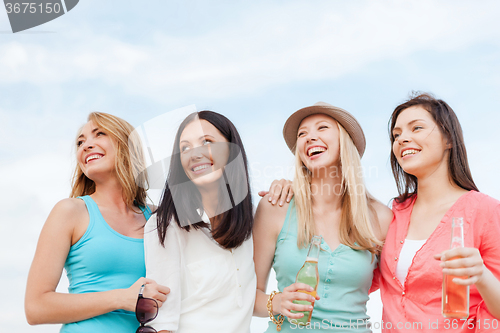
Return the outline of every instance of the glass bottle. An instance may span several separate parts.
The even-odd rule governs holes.
[[[313,291],[309,292],[304,290],[297,290],[316,297],[318,284],[319,284],[318,261],[322,237],[320,236],[314,236],[311,241],[306,260],[302,267],[297,274],[295,283],[303,283],[312,287]],[[293,319],[297,324],[303,326],[310,322],[312,314],[312,310],[310,311],[290,311],[294,313],[304,313],[304,316],[298,319]],[[314,306],[314,302],[312,302],[301,300],[294,300],[293,303],[297,304],[310,305]]]
[[[469,315],[469,286],[465,286],[459,285],[453,282],[453,278],[468,278],[466,277],[459,277],[443,274],[442,299],[442,316],[449,318],[466,319]],[[463,217],[454,217],[452,220],[452,232],[450,249],[464,247]]]

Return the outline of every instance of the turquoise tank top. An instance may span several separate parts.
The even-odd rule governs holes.
[[[138,279],[146,274],[145,267],[143,239],[132,238],[122,235],[111,228],[103,218],[95,201],[89,196],[78,197],[85,202],[89,215],[89,224],[85,233],[78,242],[71,247],[65,263],[65,268],[69,281],[69,293],[83,293],[98,292],[130,287]],[[78,322],[63,325],[60,332],[67,333],[79,333],[100,332],[133,333],[140,326],[133,311],[118,310]],[[147,221],[151,215],[149,207],[141,208]]]
[[[315,302],[310,325],[303,327],[290,323],[286,318],[283,324],[281,332],[295,332],[299,331],[316,332],[322,332],[329,330],[336,332],[358,332],[362,333],[371,332],[367,325],[369,318],[366,312],[366,303],[369,299],[368,295],[373,276],[373,271],[377,262],[376,258],[372,260],[372,254],[368,251],[355,250],[341,243],[335,250],[330,249],[326,242],[322,240],[318,264],[319,278],[319,284],[317,290],[320,300]],[[308,248],[298,249],[297,244],[297,221],[295,205],[293,199],[289,205],[285,221],[277,240],[273,264],[280,291],[294,283],[298,272],[306,260]],[[276,325],[269,321],[267,332],[277,332]]]

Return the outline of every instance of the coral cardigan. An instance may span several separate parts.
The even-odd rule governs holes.
[[[475,285],[470,286],[469,321],[444,318],[441,313],[442,269],[439,265],[439,261],[434,259],[433,255],[448,249],[450,245],[452,217],[464,217],[464,225],[465,247],[473,247],[479,249],[485,265],[496,277],[500,279],[500,202],[484,194],[474,191],[470,191],[459,198],[447,212],[437,227],[414,257],[405,281],[399,281],[395,274],[399,255],[406,237],[415,197],[401,203],[393,203],[394,214],[381,255],[380,268],[372,289],[379,283],[383,305],[382,323],[374,323],[374,327],[380,326],[384,332],[500,332],[500,320],[494,318],[488,311],[484,302]]]

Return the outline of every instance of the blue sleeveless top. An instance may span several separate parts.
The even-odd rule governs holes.
[[[295,332],[299,331],[316,332],[323,332],[328,329],[334,332],[353,332],[366,333],[372,331],[366,326],[369,318],[366,312],[366,303],[369,299],[368,295],[373,276],[373,271],[377,262],[376,257],[372,262],[372,254],[368,251],[355,250],[343,244],[332,250],[324,240],[322,240],[318,266],[320,280],[317,290],[320,300],[315,302],[310,325],[303,327],[290,323],[286,318],[283,324],[281,332]],[[298,272],[306,260],[308,248],[299,249],[297,245],[297,233],[298,229],[295,205],[293,199],[289,205],[285,221],[277,240],[273,264],[280,291],[294,283]],[[270,321],[266,332],[277,332],[276,325]]]
[[[85,233],[78,242],[71,247],[65,263],[65,268],[69,281],[69,293],[83,293],[98,292],[129,287],[141,277],[146,275],[145,267],[143,239],[139,239],[125,236],[112,229],[103,218],[95,201],[89,196],[78,197],[85,202],[89,215],[89,224]],[[118,310],[78,322],[63,325],[60,332],[69,333],[109,332],[126,333],[133,333],[140,326],[133,311]],[[142,211],[147,221],[151,215],[151,210],[146,206]]]

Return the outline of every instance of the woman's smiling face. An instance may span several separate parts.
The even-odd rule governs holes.
[[[332,117],[322,114],[316,114],[304,118],[299,126],[297,134],[297,150],[304,165],[314,174],[315,169],[335,166],[339,166],[340,146],[339,131],[337,122]]]
[[[88,178],[93,180],[101,174],[105,175],[110,173],[114,173],[115,169],[116,148],[112,137],[104,130],[96,125],[90,120],[86,125],[84,125],[77,140],[77,160],[81,169]]]
[[[219,130],[208,121],[196,119],[187,125],[181,133],[179,147],[181,164],[187,176],[196,186],[201,187],[212,184],[222,176],[222,171],[227,163],[229,155],[229,147],[227,139],[221,134]]]
[[[448,168],[448,161],[449,145],[445,137],[429,112],[421,106],[413,106],[404,110],[398,115],[392,134],[394,138],[393,147],[393,152],[399,164],[406,173],[416,176],[418,178],[433,172],[439,168],[444,167]]]

